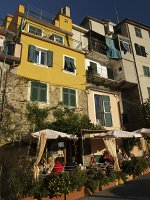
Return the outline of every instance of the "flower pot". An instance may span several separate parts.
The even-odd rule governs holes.
[[[118,184],[120,185],[124,184],[124,182],[121,178],[119,179],[118,180]]]
[[[150,168],[148,168],[143,171],[143,175],[150,173]]]
[[[101,188],[103,190],[109,189],[110,188],[116,186],[116,182],[109,182],[108,185],[102,185]]]
[[[84,197],[84,187],[83,187],[79,190],[77,190],[70,193],[66,195],[66,200],[74,200]]]
[[[133,180],[133,173],[132,175],[128,175],[127,177],[127,181]]]

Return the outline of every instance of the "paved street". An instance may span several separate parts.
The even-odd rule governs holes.
[[[83,198],[82,200],[150,200],[150,173],[147,175],[145,175],[140,178],[137,179],[126,183],[126,184],[114,187],[114,188],[108,190],[102,191],[98,193],[95,193],[91,196]]]

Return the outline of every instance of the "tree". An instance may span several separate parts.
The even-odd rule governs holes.
[[[26,115],[28,122],[29,120],[30,126],[30,130],[28,131],[37,131],[47,128],[48,124],[47,117],[48,119],[49,109],[47,108],[40,108],[38,105],[38,103],[30,103],[28,104],[27,105],[27,111]]]
[[[143,104],[144,118],[144,124],[146,128],[150,128],[150,99],[146,99],[148,100]]]
[[[64,107],[60,104],[58,106],[52,109],[54,118],[54,122],[53,122],[49,124],[49,128],[51,128],[51,129],[63,132],[70,134],[78,135],[81,133],[81,129],[104,129],[100,126],[94,125],[90,120],[88,116],[84,114],[80,114],[76,108],[72,108]]]

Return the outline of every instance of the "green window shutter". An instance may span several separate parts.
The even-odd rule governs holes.
[[[52,67],[53,65],[53,52],[51,51],[47,51],[47,66]]]
[[[46,88],[42,88],[41,90],[40,88],[40,92],[39,101],[42,102],[47,102],[47,88],[45,89]]]
[[[69,92],[67,88],[63,88],[63,104],[67,106],[69,106],[69,96],[68,92]]]
[[[143,66],[144,75],[146,76],[150,76],[150,72],[149,67],[145,66]]]
[[[104,110],[105,114],[105,126],[111,127],[112,125],[112,117],[110,107],[110,97],[108,96],[103,95]]]
[[[33,101],[37,101],[38,99],[38,88],[36,83],[38,83],[33,81],[31,83],[31,87],[30,100]]]
[[[35,46],[31,45],[29,45],[28,56],[28,61],[30,62],[34,62],[35,60],[35,50],[36,50]]]
[[[63,104],[67,106],[70,106],[75,107],[76,105],[76,91],[71,89],[63,88]]]
[[[150,100],[150,87],[147,87],[149,98]]]
[[[76,105],[76,91],[71,89],[70,90],[70,95],[69,93],[70,97],[70,106],[75,107]]]
[[[112,125],[112,117],[111,113],[105,113],[105,126],[111,127]]]

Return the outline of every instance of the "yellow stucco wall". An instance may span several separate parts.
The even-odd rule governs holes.
[[[21,42],[23,45],[22,52],[21,63],[18,68],[17,74],[24,77],[28,78],[42,81],[47,83],[59,85],[63,86],[67,86],[73,88],[80,89],[84,90],[85,88],[86,77],[85,76],[85,69],[84,54],[66,48],[61,46],[44,41],[22,34],[21,38]],[[48,67],[31,63],[32,62],[28,62],[28,48],[30,44],[44,49],[47,50],[53,51],[53,67]],[[66,55],[75,58],[76,72],[76,74],[70,74],[63,70],[64,66],[64,60],[63,59],[64,55]]]
[[[96,116],[95,109],[94,94],[103,95],[109,96],[110,98],[110,104],[111,108],[112,120],[113,126],[111,127],[105,127],[105,129],[110,130],[117,129],[121,129],[120,119],[119,114],[118,103],[120,100],[119,95],[115,94],[113,94],[105,92],[100,92],[96,91],[88,90],[88,107],[89,117],[92,123],[96,124]]]

